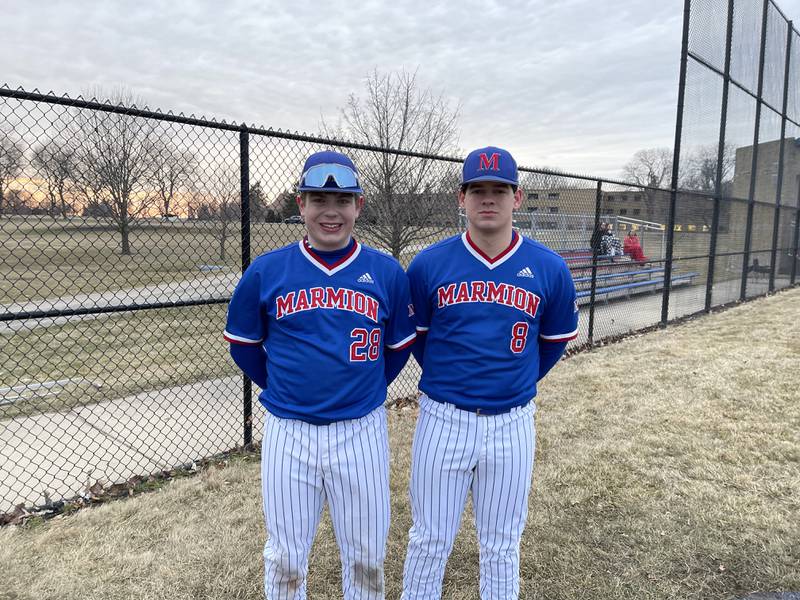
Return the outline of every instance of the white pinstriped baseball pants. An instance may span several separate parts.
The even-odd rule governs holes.
[[[364,417],[318,427],[298,420],[282,419],[268,413],[265,419],[261,461],[262,493],[267,539],[264,549],[265,575],[265,593],[268,600],[305,600],[306,582],[309,552],[327,499],[341,556],[344,600],[382,600],[384,596],[384,562],[389,524],[389,463],[387,426],[385,407],[379,407]]]
[[[483,600],[513,600],[519,597],[519,545],[526,520],[535,449],[534,402],[501,415],[487,416],[460,410],[452,405],[435,402],[422,393],[420,400],[420,412],[413,443],[412,471],[410,489],[413,520],[404,570],[403,600],[440,599],[446,562],[454,543],[468,492],[472,494],[480,551],[480,595]]]

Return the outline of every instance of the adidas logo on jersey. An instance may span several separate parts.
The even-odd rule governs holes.
[[[535,277],[532,271],[529,267],[526,267],[522,269],[517,273],[517,276],[522,277],[526,277],[531,278]]]
[[[375,282],[371,275],[367,272],[364,273],[364,274],[360,276],[357,280],[357,282],[362,283],[375,283]]]

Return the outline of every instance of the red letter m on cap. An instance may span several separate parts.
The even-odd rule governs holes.
[[[499,171],[499,153],[493,153],[489,158],[486,153],[481,153],[479,159],[479,170],[484,170],[489,169],[495,171]]]

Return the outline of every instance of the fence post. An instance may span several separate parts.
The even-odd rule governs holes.
[[[714,202],[711,229],[711,237],[710,241],[707,271],[706,291],[704,308],[705,312],[710,312],[712,306],[713,296],[713,289],[715,273],[716,252],[721,206],[722,201],[720,193],[716,193],[714,198]]]
[[[598,249],[597,243],[592,246],[592,261],[591,282],[590,301],[588,331],[587,343],[589,348],[593,346],[595,310],[597,269]],[[602,181],[598,179],[596,190],[596,200],[594,224],[591,239],[593,239],[595,233],[599,228],[602,193]]]
[[[748,197],[748,206],[744,253],[743,258],[740,297],[741,302],[746,299],[746,292],[752,240],[753,217],[755,204],[755,191],[756,185],[759,148],[760,124],[763,90],[763,82],[768,14],[769,0],[763,0],[760,55],[754,132],[751,168],[750,186]]]
[[[249,133],[245,124],[243,122],[240,132],[240,167],[241,179],[240,183],[241,205],[241,262],[242,274],[250,264],[251,242],[251,234],[249,168]],[[252,382],[247,376],[243,374],[243,442],[245,446],[252,444]]]
[[[784,141],[786,128],[788,101],[788,94],[792,41],[792,23],[790,20],[787,24],[787,41],[785,65],[780,144],[778,170],[778,176],[776,184],[775,210],[774,214],[769,283],[769,292],[773,292],[775,288],[775,277],[777,265],[777,251],[782,198],[783,173],[784,169],[785,149]]]
[[[678,99],[671,182],[670,201],[668,217],[666,250],[665,255],[661,321],[660,322],[661,327],[665,327],[668,321],[669,304],[672,270],[672,265],[675,219],[675,212],[677,197],[682,128],[686,83],[688,55],[688,45],[690,22],[691,0],[684,0],[684,7],[683,28],[681,54]]]
[[[792,254],[792,265],[790,281],[790,285],[795,285],[796,281],[798,259],[800,259],[798,255],[800,248],[799,244],[800,242],[800,185],[798,185],[797,200],[795,216],[795,227]]]
[[[722,186],[723,168],[725,156],[725,148],[728,100],[730,81],[730,71],[734,7],[734,0],[728,0],[728,7],[725,56],[722,101],[721,108],[719,141],[715,179],[715,191],[709,250],[709,259],[707,271],[705,306],[705,311],[709,312],[712,306],[716,256],[720,215],[722,200]]]

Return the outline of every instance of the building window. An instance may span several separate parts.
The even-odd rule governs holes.
[[[531,206],[530,209],[531,212],[535,212],[538,211],[539,206]]]
[[[623,208],[619,210],[619,214],[622,215],[627,215],[627,209],[625,209]]]
[[[549,192],[547,196],[548,199],[558,199],[559,197],[559,193],[557,192]]]
[[[531,200],[538,200],[539,198],[539,194],[537,193],[529,193],[528,195],[528,199]]]
[[[634,201],[639,202],[641,201],[641,195],[639,194],[637,194],[633,196]]]
[[[633,209],[633,215],[636,216],[640,215],[641,213],[641,209],[635,208],[637,209]]]
[[[549,213],[557,213],[559,212],[559,208],[555,206],[549,206],[548,209]]]
[[[607,200],[610,201],[614,201],[615,198],[614,195],[607,195]]]
[[[611,215],[615,214],[614,213],[614,209],[610,209],[610,208],[606,210],[607,213]]]

